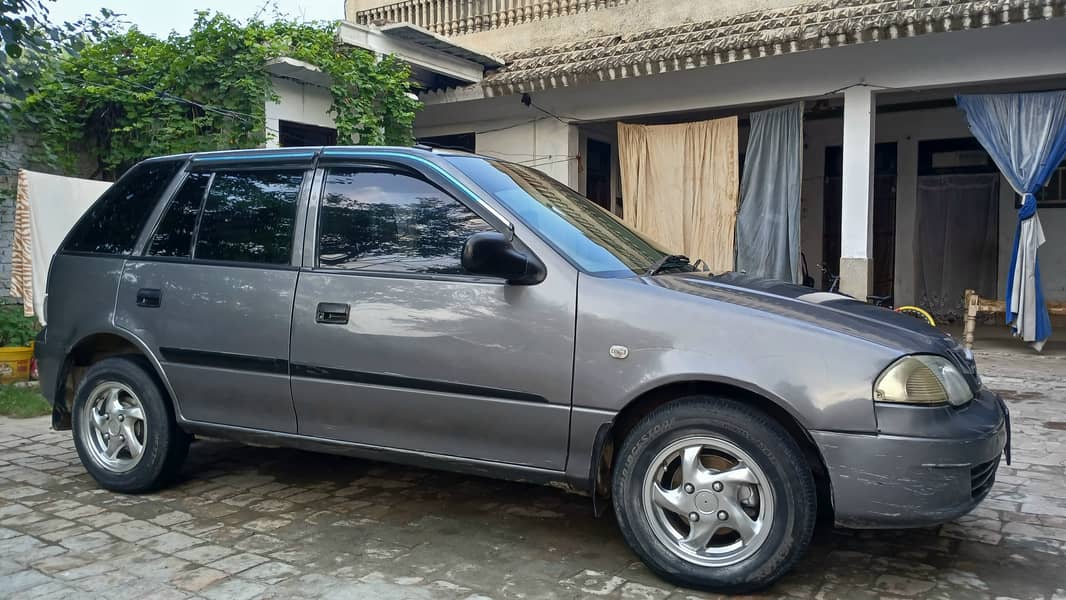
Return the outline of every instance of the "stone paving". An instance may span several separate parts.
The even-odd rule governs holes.
[[[255,598],[585,598],[679,599],[712,597],[672,586],[651,575],[624,545],[611,516],[594,519],[588,499],[551,489],[282,449],[259,448],[203,439],[194,444],[181,482],[153,496],[123,496],[98,489],[81,468],[68,432],[49,432],[48,419],[0,420],[0,598],[77,598],[81,597],[250,599]],[[822,525],[806,558],[764,597],[799,598],[1066,598],[1066,358],[986,352],[978,355],[987,384],[1005,395],[1014,415],[1014,466],[1002,467],[991,495],[975,512],[943,527],[899,532],[841,530]]]

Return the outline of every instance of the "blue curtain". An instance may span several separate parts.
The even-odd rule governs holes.
[[[751,125],[740,189],[740,204],[736,228],[736,270],[762,277],[798,283],[800,275],[800,203],[802,176],[803,123],[803,102],[750,114]]]
[[[1066,156],[1066,91],[1036,93],[960,95],[956,99],[958,105],[964,111],[971,131],[988,153],[1011,185],[1022,197],[1006,292],[1007,323],[1011,325],[1015,333],[1039,350],[1050,335],[1051,327],[1041,282],[1037,252],[1044,239],[1036,209],[1035,194]]]

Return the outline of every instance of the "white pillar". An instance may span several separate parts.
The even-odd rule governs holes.
[[[864,85],[847,89],[844,94],[843,167],[842,191],[841,258],[839,269],[841,291],[864,301],[870,292],[872,280],[872,242],[874,133],[876,110],[872,89]]]

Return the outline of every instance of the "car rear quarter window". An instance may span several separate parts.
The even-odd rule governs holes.
[[[304,170],[289,170],[216,172],[205,200],[197,236],[194,259],[207,260],[283,265],[290,264],[297,203]]]
[[[493,229],[488,224],[460,202],[427,181],[405,173],[385,170],[362,170],[340,168],[327,170],[319,218],[318,249],[318,265],[323,268],[433,274],[464,274],[461,264],[461,254],[464,243],[472,234]]]
[[[132,253],[138,237],[149,215],[155,207],[161,195],[182,165],[180,159],[142,163],[134,167],[116,183],[112,185],[75,225],[64,245],[66,251],[102,254],[125,255]]]
[[[167,208],[163,218],[152,237],[148,251],[148,255],[181,258],[187,258],[191,256],[193,237],[197,220],[211,177],[210,173],[194,172],[187,176]]]

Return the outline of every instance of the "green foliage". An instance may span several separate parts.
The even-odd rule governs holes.
[[[371,52],[337,43],[335,24],[304,24],[282,19],[269,23],[255,18],[243,24],[220,13],[200,12],[190,32],[158,39],[134,29],[112,33],[84,47],[77,55],[58,55],[49,69],[42,72],[36,89],[19,108],[20,125],[36,134],[43,150],[34,158],[65,172],[76,172],[79,158],[95,157],[94,174],[112,178],[143,158],[165,154],[262,146],[265,138],[265,103],[276,98],[265,64],[272,58],[290,57],[316,65],[332,77],[333,111],[340,141],[358,136],[359,144],[408,144],[418,102],[407,95],[410,88],[408,66],[390,56],[380,60]]]
[[[20,418],[26,418],[46,415],[51,413],[51,407],[40,393],[38,387],[17,386],[9,384],[0,385],[0,416]]]
[[[37,332],[36,321],[32,318],[24,316],[22,305],[1,305],[0,310],[0,346],[24,347],[34,340]]]
[[[81,20],[54,25],[49,21],[48,4],[55,0],[0,0],[0,115],[5,122],[13,100],[21,100],[29,92],[43,62],[47,61],[47,56],[58,51],[70,54],[76,53],[87,42],[95,38],[99,33],[113,25],[115,14],[105,8],[101,10],[99,15],[85,15]]]
[[[77,21],[54,25],[49,21],[48,5],[55,0],[0,0],[0,144],[9,143],[13,138],[15,124],[12,118],[17,103],[33,92],[43,70],[58,53],[75,55],[83,45],[95,39],[104,31],[113,27],[117,16],[107,9],[101,9],[98,15],[86,15]],[[9,170],[15,167],[0,158],[0,170]],[[8,200],[8,190],[4,189],[0,191],[0,202]]]

